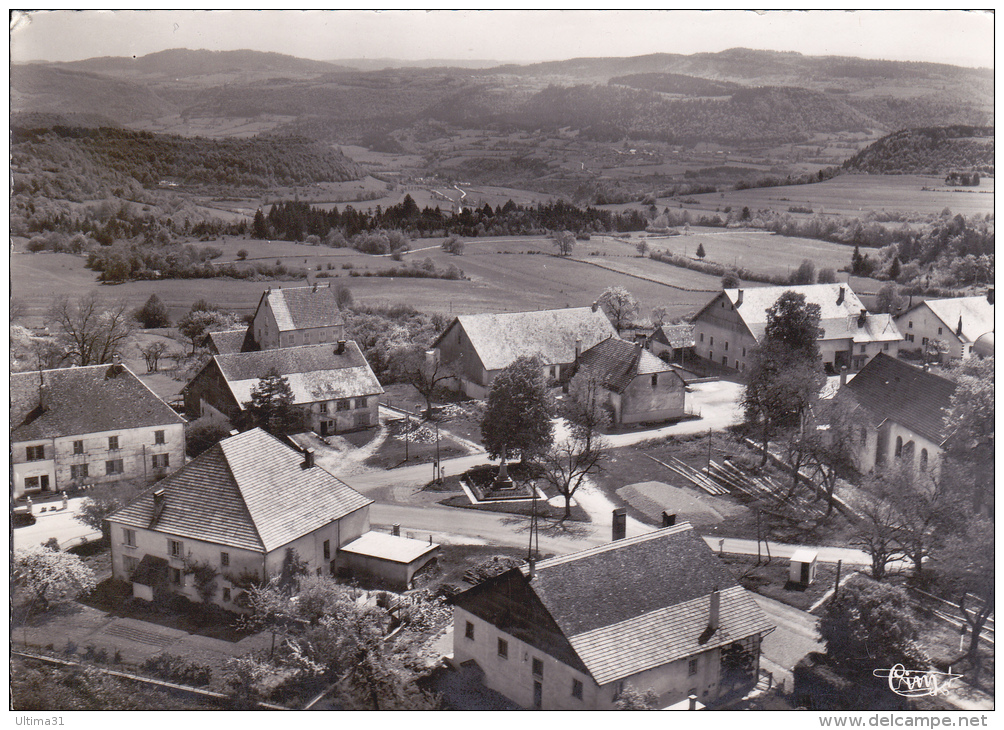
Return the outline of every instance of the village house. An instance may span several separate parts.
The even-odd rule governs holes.
[[[335,293],[328,282],[328,286],[314,286],[269,289],[263,293],[255,312],[250,329],[256,347],[263,350],[326,343],[334,343],[344,338],[344,320],[340,312]]]
[[[688,523],[682,524],[507,571],[454,597],[454,664],[478,669],[484,684],[525,708],[551,710],[610,710],[625,687],[654,691],[662,708],[694,696],[704,705],[752,687],[758,678],[761,639],[774,628],[760,608]]]
[[[373,502],[313,463],[313,453],[296,451],[259,428],[223,440],[107,518],[111,529],[112,570],[115,577],[133,583],[134,596],[153,601],[166,593],[179,593],[199,603],[201,587],[209,601],[230,609],[241,606],[240,593],[250,579],[265,579],[278,573],[290,548],[313,574],[328,575],[340,570],[338,549],[364,535],[370,528],[369,505]]]
[[[565,378],[580,353],[601,341],[618,335],[606,316],[595,304],[591,307],[495,314],[462,315],[457,317],[432,345],[440,362],[455,371],[454,386],[472,398],[486,398],[495,376],[521,356],[536,356],[542,361],[545,377],[555,381]]]
[[[906,464],[921,472],[929,472],[936,476],[940,473],[942,446],[946,437],[943,426],[944,415],[956,387],[953,382],[896,358],[880,353],[838,391],[837,398],[843,398],[854,410],[856,455],[857,467],[862,473],[899,463]]]
[[[186,411],[194,417],[207,417],[234,423],[252,396],[252,391],[263,377],[273,371],[286,378],[292,391],[294,404],[302,409],[307,419],[307,427],[321,436],[378,426],[378,398],[384,391],[359,348],[355,342],[338,341],[334,343],[284,348],[214,356],[182,390]]]
[[[974,347],[981,337],[990,335],[991,349],[994,326],[994,296],[992,288],[986,296],[977,296],[942,299],[930,299],[915,305],[896,317],[896,322],[905,337],[904,348],[922,350],[930,342],[942,342],[946,348],[940,360],[945,361],[968,358],[974,351]]]
[[[221,354],[232,354],[247,351],[254,351],[258,349],[253,340],[250,327],[242,329],[216,331],[208,332],[199,344],[212,355]]]
[[[574,388],[577,381],[594,383],[603,394],[605,403],[612,413],[612,423],[617,425],[664,421],[684,417],[685,411],[686,383],[675,369],[645,349],[641,343],[633,343],[611,337],[582,352],[577,362],[570,386]]]
[[[890,314],[870,314],[847,284],[817,284],[811,285],[726,289],[714,297],[694,318],[696,355],[723,367],[743,373],[750,365],[750,357],[753,346],[762,339],[767,321],[767,312],[784,292],[790,291],[804,295],[807,303],[820,305],[822,333],[819,343],[823,363],[829,373],[838,374],[844,366],[853,373],[859,370],[873,357],[880,352],[896,357],[902,336]]]
[[[690,324],[680,324],[676,325],[663,325],[657,328],[647,339],[645,345],[653,354],[666,362],[671,362],[684,365],[687,359],[694,356],[695,352],[694,326]]]
[[[185,450],[184,420],[125,366],[117,362],[110,364],[16,373],[10,374],[10,395],[12,492],[15,499],[36,494],[58,492],[93,485],[129,481],[145,484],[165,476],[184,464]]]

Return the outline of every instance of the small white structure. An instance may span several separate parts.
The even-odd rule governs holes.
[[[355,575],[367,575],[384,580],[397,588],[408,589],[415,573],[438,557],[439,544],[373,531],[369,531],[340,548],[339,553],[344,554],[346,566]]]
[[[790,582],[807,586],[814,582],[816,573],[818,558],[818,552],[810,548],[800,548],[795,551],[790,560],[789,579]]]

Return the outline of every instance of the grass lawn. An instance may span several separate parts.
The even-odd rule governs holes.
[[[549,521],[556,521],[562,518],[564,513],[564,506],[556,507],[538,500],[535,508],[530,501],[512,502],[498,502],[479,504],[472,504],[465,494],[450,497],[439,502],[441,505],[465,509],[474,509],[484,511],[530,517],[535,509],[537,515]],[[590,522],[588,514],[579,505],[572,505],[569,521],[576,522]]]
[[[364,463],[374,468],[389,469],[401,466],[425,463],[432,464],[438,455],[441,460],[465,455],[470,453],[467,447],[440,432],[437,442],[434,424],[426,422],[419,423],[418,419],[411,420],[411,427],[405,439],[405,420],[387,421],[388,436],[380,446]]]
[[[832,588],[836,577],[836,566],[826,563],[817,563],[816,580],[806,588],[788,583],[789,569],[789,560],[775,557],[767,564],[765,554],[758,567],[756,556],[725,554],[722,559],[745,588],[803,611],[807,611]]]

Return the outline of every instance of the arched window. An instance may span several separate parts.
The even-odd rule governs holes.
[[[896,441],[895,450],[895,458],[902,458],[903,446],[903,441],[902,437],[897,437]]]
[[[921,450],[920,457],[920,471],[927,471],[928,465],[928,453],[926,448]]]

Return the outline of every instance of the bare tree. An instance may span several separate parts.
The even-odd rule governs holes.
[[[994,554],[995,534],[993,521],[982,517],[976,517],[967,521],[963,533],[949,536],[943,549],[938,551],[939,566],[950,589],[959,596],[960,611],[971,631],[968,653],[970,660],[977,660],[980,636],[995,606],[995,571]]]
[[[670,309],[663,304],[652,309],[650,317],[652,325],[657,328],[658,328],[665,324],[669,318]]]
[[[884,579],[889,563],[907,557],[900,544],[901,517],[897,510],[885,500],[874,494],[880,490],[873,488],[859,496],[858,511],[862,518],[850,542],[854,546],[860,548],[870,555],[872,576],[877,581]]]
[[[83,366],[110,362],[114,355],[118,353],[131,332],[131,312],[125,302],[106,303],[95,293],[91,293],[74,302],[65,297],[58,300],[49,313],[49,319],[58,329],[57,338],[74,364]]]
[[[426,400],[426,418],[432,418],[432,397],[444,382],[454,377],[455,372],[452,366],[443,362],[440,357],[427,357],[427,348],[417,345],[395,348],[390,355],[391,367],[393,374],[412,385]]]
[[[587,373],[581,373],[570,382],[568,397],[563,403],[560,414],[571,424],[573,435],[584,442],[586,450],[591,450],[594,436],[609,425],[611,420],[610,412],[605,402],[601,383]]]
[[[554,445],[540,456],[536,462],[541,470],[541,478],[563,496],[565,504],[563,520],[571,518],[571,500],[573,496],[589,475],[597,473],[601,468],[601,463],[604,457],[602,439],[593,436],[591,446],[587,447],[584,438],[574,435]]]
[[[915,575],[919,576],[923,573],[924,560],[932,554],[939,536],[952,520],[951,506],[943,480],[935,479],[930,473],[917,471],[905,464],[882,473],[880,496],[894,508],[898,515],[898,541],[907,557],[914,562]]]
[[[822,486],[828,500],[827,517],[832,513],[835,501],[835,491],[838,480],[842,475],[853,475],[856,471],[856,451],[860,445],[855,422],[855,415],[850,405],[838,398],[827,401],[820,401],[814,411],[811,430],[806,444],[808,458],[807,469],[810,475]]]
[[[604,311],[619,334],[621,330],[630,324],[632,319],[639,309],[639,304],[637,300],[632,294],[622,287],[609,287],[602,293],[597,301]]]
[[[567,256],[571,254],[575,244],[575,236],[568,230],[554,234],[554,243],[558,250],[560,256]]]
[[[152,343],[141,349],[143,355],[146,363],[148,373],[157,372],[159,365],[159,359],[167,349],[167,344],[161,341],[157,341]]]

